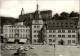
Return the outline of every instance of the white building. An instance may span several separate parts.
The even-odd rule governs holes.
[[[76,45],[77,41],[77,36],[78,38],[77,31],[77,24],[76,26],[77,23],[73,21],[65,20],[55,20],[57,21],[53,20],[54,21],[50,20],[52,21],[48,21],[47,26],[47,43],[49,44],[53,44],[66,45]]]
[[[33,20],[32,23],[32,44],[38,44],[38,36],[39,32],[43,26],[43,21],[41,20]]]
[[[27,28],[24,24],[23,26],[23,22],[19,22],[19,23],[14,24],[16,25],[4,25],[3,27],[3,31],[4,37],[8,39],[8,41],[13,41],[14,42],[18,41],[19,42],[24,41],[26,44],[27,39],[28,41],[30,37],[30,27],[28,25]]]

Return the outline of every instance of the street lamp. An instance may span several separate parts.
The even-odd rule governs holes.
[[[55,54],[56,48],[55,47],[55,43],[54,46],[54,56],[57,56]]]

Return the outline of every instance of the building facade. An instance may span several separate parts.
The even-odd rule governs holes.
[[[30,27],[27,26],[27,28],[24,24],[23,26],[23,22],[19,22],[14,25],[4,25],[3,28],[3,32],[4,38],[7,38],[9,40],[7,41],[18,42],[25,42],[25,44],[28,40],[29,42],[30,36]]]
[[[76,45],[77,43],[77,37],[78,39],[77,30],[78,30],[77,27],[77,23],[73,21],[67,20],[50,20],[52,21],[48,21],[47,24],[47,43],[49,44],[53,44],[66,45]]]
[[[32,29],[31,27],[32,31],[32,44],[39,44],[38,41],[38,35],[40,30],[42,29],[43,25],[43,21],[41,17],[40,12],[38,8],[38,4],[37,3],[37,8],[34,14],[34,19],[32,21]]]
[[[32,23],[32,44],[39,44],[38,41],[38,35],[40,30],[42,29],[43,25],[43,21],[41,20],[33,20]]]

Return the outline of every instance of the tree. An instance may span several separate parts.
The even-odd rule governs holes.
[[[70,17],[79,17],[79,14],[76,12],[72,11],[70,14]]]
[[[38,41],[39,43],[43,43],[43,45],[46,41],[46,35],[45,37],[46,33],[45,35],[46,31],[46,25],[43,25],[43,26],[39,32],[38,35]]]
[[[43,29],[42,27],[38,34],[38,41],[39,43],[43,43],[44,41]]]
[[[62,12],[60,15],[60,19],[68,19],[69,15],[70,14],[66,12]]]
[[[65,17],[69,17],[69,13],[65,12],[63,12],[59,15]]]
[[[52,17],[55,19],[59,19],[59,14],[57,13]]]

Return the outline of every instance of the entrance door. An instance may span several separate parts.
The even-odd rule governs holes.
[[[58,42],[59,45],[64,45],[64,41],[62,39],[59,41]]]

